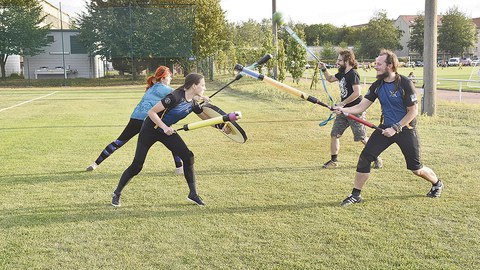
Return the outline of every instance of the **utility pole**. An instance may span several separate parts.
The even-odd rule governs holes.
[[[278,50],[277,31],[277,24],[274,19],[273,17],[273,13],[274,15],[276,11],[276,0],[272,0],[272,27],[273,43],[275,50],[274,54],[274,58],[275,64],[273,68],[273,78],[276,79],[277,79],[278,69],[278,60],[277,62]]]
[[[423,73],[424,91],[424,101],[422,105],[422,113],[426,113],[428,116],[432,116],[436,114],[437,68],[437,0],[425,0],[425,14],[424,37],[424,69]]]

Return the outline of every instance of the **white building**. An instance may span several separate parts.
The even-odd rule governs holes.
[[[99,56],[89,56],[86,50],[78,41],[76,37],[80,32],[77,30],[71,30],[72,26],[72,18],[69,14],[62,12],[56,7],[45,0],[37,0],[42,7],[41,16],[45,16],[44,21],[38,25],[41,26],[50,25],[51,31],[46,37],[54,42],[43,48],[44,52],[32,57],[28,56],[23,57],[16,55],[9,55],[6,65],[6,76],[13,74],[23,74],[25,79],[58,78],[94,78],[103,77],[105,73],[105,64]]]
[[[417,16],[418,15],[401,15],[394,21],[394,25],[400,30],[404,31],[402,36],[400,40],[400,44],[402,45],[403,49],[401,50],[395,51],[398,57],[403,57],[420,58],[419,54],[413,51],[409,51],[408,45],[413,27],[414,22]],[[477,43],[473,49],[474,50],[468,52],[474,56],[480,57],[480,18],[473,18],[472,21],[476,26],[478,34],[478,39]],[[442,16],[437,14],[437,26],[441,27],[442,23],[441,20]]]
[[[46,37],[53,42],[49,46],[45,47],[43,53],[33,56],[24,56],[24,75],[25,79],[60,78],[96,78],[103,77],[105,73],[105,62],[98,56],[89,56],[84,46],[78,42],[77,36],[80,32],[77,30],[52,30]]]

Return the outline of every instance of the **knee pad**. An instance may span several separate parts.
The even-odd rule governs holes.
[[[375,158],[371,157],[371,156],[366,154],[363,152],[362,152],[359,158],[357,165],[357,169],[356,171],[360,173],[370,173],[371,165]]]
[[[123,146],[127,141],[117,140],[116,140],[112,143],[118,147],[116,148],[119,148]]]

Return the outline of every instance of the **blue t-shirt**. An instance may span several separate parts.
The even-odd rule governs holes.
[[[167,126],[171,126],[184,118],[193,111],[197,114],[199,114],[203,111],[201,107],[198,103],[193,100],[189,102],[185,97],[185,91],[182,89],[175,90],[160,101],[166,109],[156,114],[160,117],[160,118]],[[155,124],[150,117],[147,117],[144,123],[145,127],[154,128]],[[160,133],[164,130],[159,129]]]
[[[389,82],[385,82],[382,80],[378,80],[371,85],[368,92],[364,97],[373,102],[378,98],[381,104],[382,116],[381,123],[387,127],[390,127],[401,120],[407,114],[407,108],[417,103],[417,96],[412,82],[406,77],[401,75],[399,81]],[[416,118],[406,125],[411,128],[416,126]]]
[[[166,85],[160,83],[156,83],[151,87],[150,87],[144,95],[139,103],[136,107],[131,115],[131,118],[140,120],[144,120],[149,110],[162,99],[170,93],[171,93],[173,89]]]

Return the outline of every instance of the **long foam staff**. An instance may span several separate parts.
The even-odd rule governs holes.
[[[264,75],[256,72],[244,67],[238,63],[235,67],[235,70],[242,72],[253,78],[263,81],[268,84],[272,85],[279,89],[308,101],[312,103],[320,105],[327,108],[331,111],[333,111],[333,107],[326,104],[321,101],[315,97],[308,95],[305,93],[292,87],[275,80]],[[350,113],[342,112],[343,115],[368,127],[375,129],[379,131],[383,131],[382,129],[369,122],[362,119]]]
[[[186,124],[182,127],[176,130],[178,131],[182,130],[187,131],[205,127],[209,126],[213,126],[219,124],[227,122],[234,122],[242,118],[242,114],[239,110],[234,112],[205,120],[195,122],[188,124]],[[155,129],[158,128],[156,125]]]
[[[272,55],[271,54],[267,54],[264,56],[259,60],[253,64],[247,67],[250,69],[253,69],[269,61],[272,57]],[[218,90],[210,96],[208,97],[211,98],[224,89],[234,82],[240,79],[245,75],[241,73],[238,73],[234,80],[231,81]]]

